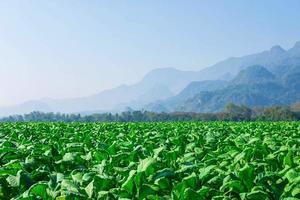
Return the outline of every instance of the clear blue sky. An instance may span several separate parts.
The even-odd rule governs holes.
[[[104,89],[111,88],[123,83],[128,84],[136,82],[151,69],[162,67],[173,67],[185,70],[198,70],[231,56],[239,56],[265,50],[276,44],[280,45],[284,48],[290,48],[296,41],[300,40],[300,0],[201,0],[189,1],[177,0],[155,1],[127,0],[112,1],[58,0],[44,1],[34,0],[6,0],[0,2],[0,106],[18,103],[26,100],[47,97],[57,98],[74,97],[96,93]]]

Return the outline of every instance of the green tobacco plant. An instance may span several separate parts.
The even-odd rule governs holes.
[[[271,200],[275,199],[293,200],[300,199],[300,122],[249,122],[245,123],[223,122],[208,122],[204,123],[188,122],[176,122],[164,123],[159,123],[0,123],[0,199],[37,200],[35,199],[50,200],[118,199],[181,200],[199,199]]]

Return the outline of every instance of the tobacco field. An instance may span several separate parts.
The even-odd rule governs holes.
[[[300,199],[300,122],[195,122],[163,122],[159,123],[0,123],[0,200],[15,199],[33,200],[40,199],[46,200],[114,199],[139,199],[162,200],[172,199],[176,200],[203,199],[225,200],[230,199],[255,200],[274,199],[295,200]]]

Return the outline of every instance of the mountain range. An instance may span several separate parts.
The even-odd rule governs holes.
[[[300,100],[300,72],[290,73],[283,76],[276,76],[269,71],[265,67],[258,65],[254,65],[241,70],[235,78],[230,81],[225,81],[220,83],[220,81],[209,81],[210,85],[214,85],[214,89],[202,87],[207,85],[207,81],[194,82],[184,89],[180,94],[163,101],[158,101],[147,106],[147,110],[159,112],[172,112],[176,111],[193,112],[221,112],[227,104],[231,103],[247,105],[253,107],[257,106],[261,107],[275,105],[290,105]],[[196,91],[195,88],[199,88]]]
[[[149,110],[159,112],[171,112],[175,111],[198,112],[216,112],[222,110],[226,104],[230,102],[238,104],[246,104],[250,106],[267,106],[276,104],[287,105],[300,101],[300,42],[297,42],[291,49],[285,50],[277,45],[266,51],[241,57],[234,57],[230,58],[198,71],[184,71],[171,68],[163,68],[152,70],[141,79],[138,83],[131,85],[124,85],[92,95],[78,98],[62,99],[45,99],[25,102],[19,105],[7,107],[0,107],[0,116],[28,113],[34,111],[72,113],[115,112],[120,112],[129,109],[138,110]]]

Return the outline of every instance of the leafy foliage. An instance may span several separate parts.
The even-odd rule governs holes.
[[[145,111],[130,111],[112,114],[110,113],[94,114],[90,115],[50,113],[34,112],[28,114],[11,116],[0,119],[0,122],[150,122],[173,121],[295,121],[300,120],[300,110],[297,110],[297,104],[293,105],[291,108],[287,106],[274,106],[262,108],[263,107],[257,107],[251,108],[244,105],[238,105],[231,103],[229,103],[223,112],[213,113],[176,112],[172,113],[157,113]]]
[[[55,199],[59,200],[72,199],[149,199],[153,200],[173,199],[177,200],[188,199],[300,199],[300,134],[300,124],[296,122],[257,122],[241,123],[225,122],[193,123],[172,123],[4,123],[0,124],[0,199],[41,199],[46,200]]]

